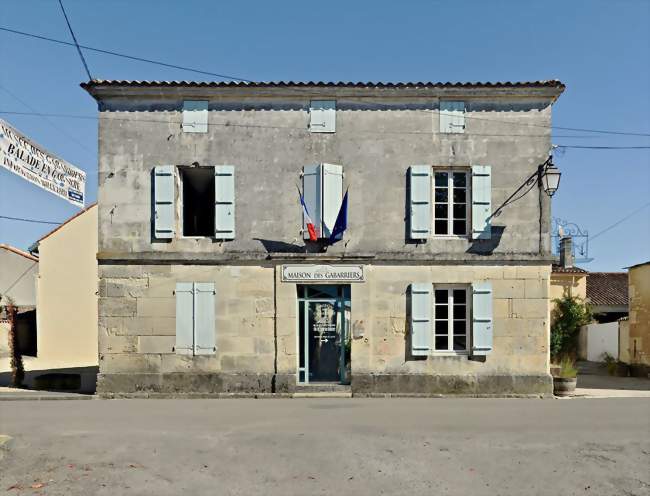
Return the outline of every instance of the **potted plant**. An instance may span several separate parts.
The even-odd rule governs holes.
[[[602,353],[602,358],[605,363],[609,375],[619,377],[627,377],[629,374],[629,365],[617,359],[610,354],[606,352]]]
[[[578,370],[575,366],[574,362],[569,356],[565,356],[561,361],[559,365],[559,370],[553,378],[553,383],[554,395],[562,397],[572,396],[575,391],[577,380],[577,374]]]

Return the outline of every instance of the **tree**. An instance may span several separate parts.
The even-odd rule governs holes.
[[[11,368],[12,386],[17,387],[21,387],[23,383],[25,374],[21,351],[20,349],[17,330],[17,309],[12,299],[5,296],[4,298],[6,302],[4,306],[4,310],[7,316],[9,323],[9,332],[8,336],[11,358],[10,364]],[[0,299],[2,299],[2,295],[0,295]]]
[[[576,354],[580,327],[589,323],[592,318],[590,307],[581,299],[567,295],[559,299],[554,299],[555,307],[552,314],[551,337],[551,357],[552,361],[557,363],[563,356]]]

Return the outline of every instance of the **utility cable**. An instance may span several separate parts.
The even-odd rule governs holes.
[[[589,237],[589,243],[593,242],[594,239],[607,232],[641,211],[646,207],[650,206],[650,202],[648,202],[636,209],[632,212],[628,214],[613,224],[592,236]]]
[[[11,283],[9,287],[2,292],[1,291],[0,296],[4,296],[5,295],[19,283],[22,278],[34,268],[38,263],[37,261],[34,261],[16,280]]]
[[[45,121],[59,132],[88,152],[92,154],[95,153],[75,137],[64,129],[56,125],[49,117],[45,115],[41,115]],[[0,84],[0,90],[4,91],[8,95],[28,109],[35,113],[39,113],[25,101],[20,98],[5,87]]]
[[[33,223],[43,224],[58,225],[62,224],[62,222],[57,222],[41,220],[25,218],[13,217],[8,216],[0,215],[0,219]]]
[[[228,79],[248,83],[256,83],[257,81],[230,75],[222,74],[145,58],[83,45],[78,45],[57,39],[4,27],[0,27],[0,31],[3,31],[19,35],[38,39],[64,45],[73,46],[87,50],[143,62],[186,71],[217,77],[221,79]],[[513,125],[536,127],[569,131],[574,132],[585,132],[617,135],[650,137],[650,133],[642,133],[606,130],[552,126],[540,124],[515,122],[464,115],[466,119],[481,121],[496,122]],[[446,113],[434,110],[420,109],[415,110],[431,113],[445,114]],[[384,106],[389,109],[395,105],[373,103],[378,106]],[[344,102],[345,100],[338,99],[337,101]]]
[[[211,72],[193,68],[168,63],[164,62],[125,54],[83,45],[77,45],[81,48],[87,50],[105,54],[129,59],[176,69],[208,75],[224,79],[236,80],[246,82],[253,83],[254,81],[228,75]],[[65,41],[34,34],[11,29],[0,26],[0,31],[5,31],[20,35],[69,46],[75,46],[74,44]]]
[[[63,5],[62,0],[59,0],[59,4],[61,8],[63,14],[69,30],[74,42],[74,44],[77,50],[81,60],[89,79],[92,80],[92,77],[85,59],[78,43],[75,35]]]
[[[102,118],[101,116],[90,116],[75,114],[47,113],[33,112],[8,111],[0,110],[0,114],[11,115],[64,118],[94,120],[98,120]],[[209,122],[207,127],[217,126],[227,128],[250,128],[273,129],[282,129],[308,132],[307,127],[281,126],[260,125],[252,124],[236,124],[228,122]],[[592,136],[580,136],[560,135],[552,136],[544,134],[536,135],[524,135],[497,133],[466,133],[473,136],[496,137],[525,138],[589,138]],[[444,134],[431,131],[387,131],[365,130],[357,130],[357,132],[362,133],[378,135],[386,134],[407,135],[427,135]],[[143,123],[178,124],[183,124],[178,120],[171,120],[132,118],[115,117],[105,118],[108,121],[125,121]],[[613,147],[582,147],[582,148],[623,149],[641,149],[650,148],[646,146],[622,147]],[[569,145],[555,145],[559,148],[581,148],[577,146]]]

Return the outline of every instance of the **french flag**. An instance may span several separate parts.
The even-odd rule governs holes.
[[[309,214],[307,207],[305,203],[303,194],[299,190],[300,202],[302,206],[305,218],[305,222],[308,230],[309,236],[310,241],[317,241],[317,236],[314,224]]]

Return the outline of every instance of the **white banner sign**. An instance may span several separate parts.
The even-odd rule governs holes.
[[[8,170],[49,191],[77,206],[83,207],[86,178],[85,172],[48,152],[18,131],[5,121],[0,118],[0,165]]]
[[[282,268],[282,282],[363,282],[364,278],[363,265],[358,265],[284,265]]]

